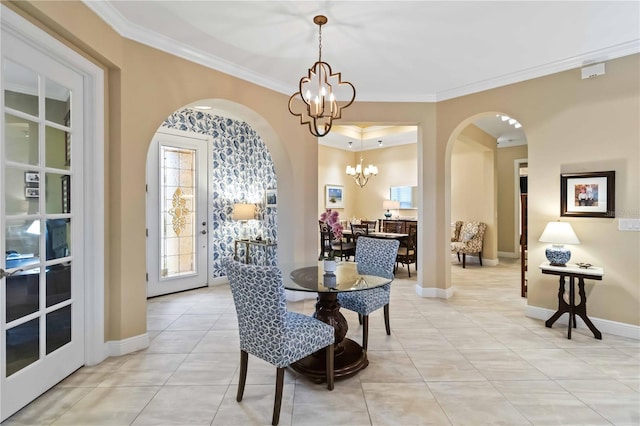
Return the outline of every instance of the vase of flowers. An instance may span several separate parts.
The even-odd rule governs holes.
[[[339,219],[339,214],[336,210],[328,209],[321,214],[319,220],[328,226],[331,230],[334,240],[340,240],[343,235],[343,227]],[[333,250],[330,250],[328,255],[322,256],[319,260],[324,260],[324,271],[330,273],[335,272],[337,265],[335,258],[335,254]]]

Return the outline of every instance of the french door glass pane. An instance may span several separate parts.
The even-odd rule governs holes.
[[[70,117],[68,114],[70,107],[69,101],[70,97],[70,90],[49,79],[46,79],[45,88],[46,97],[45,100],[45,117],[48,121],[67,126],[70,126]]]
[[[48,167],[68,170],[70,165],[70,158],[68,158],[67,147],[67,137],[70,133],[51,127],[47,126],[45,136],[45,150],[46,166]]]
[[[41,223],[40,219],[29,219],[27,220],[7,220],[5,226],[5,246],[6,254],[5,256],[7,269],[23,268],[27,265],[40,263],[39,254],[40,250],[39,239]]]
[[[66,306],[51,312],[46,315],[46,354],[48,354],[63,346],[71,341],[71,305]]]
[[[46,308],[68,300],[71,298],[71,261],[67,264],[58,264],[49,266],[46,271]]]
[[[161,246],[160,276],[165,278],[187,274],[196,273],[196,232],[194,195],[196,191],[195,150],[191,149],[163,146],[160,151],[161,175],[160,193],[161,203],[161,230],[160,234]]]
[[[40,277],[39,273],[40,269],[37,268],[21,272],[6,277],[6,293],[7,297],[6,304],[6,322],[8,323],[33,313],[39,310],[39,287]]]
[[[5,213],[8,215],[20,215],[35,214],[39,213],[40,181],[42,176],[35,170],[26,170],[21,168],[11,167],[5,167]]]
[[[68,206],[70,202],[70,194],[68,186],[70,181],[70,176],[65,174],[51,173],[46,173],[45,183],[46,187],[46,214],[55,214],[68,213],[69,211],[65,211],[65,206]]]
[[[38,114],[38,77],[36,73],[13,62],[5,60],[4,67],[5,106],[31,115],[37,118]]]
[[[39,359],[39,317],[27,322],[6,330],[6,376],[8,377],[36,361]]]
[[[5,144],[6,160],[31,165],[37,165],[39,161],[38,139],[38,125],[36,122],[7,113],[5,113]]]
[[[48,219],[46,222],[45,243],[46,251],[46,259],[51,260],[66,257],[70,255],[70,245],[71,237],[70,233],[71,225],[70,219]]]

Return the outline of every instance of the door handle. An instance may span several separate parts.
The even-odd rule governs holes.
[[[18,269],[14,271],[10,272],[7,273],[5,270],[0,268],[0,279],[11,276],[19,272],[23,271],[23,269]]]

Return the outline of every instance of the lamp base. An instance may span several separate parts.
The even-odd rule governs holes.
[[[388,211],[384,213],[384,216],[388,219],[390,219],[392,215],[390,211]]]
[[[551,266],[566,266],[566,264],[569,260],[571,256],[571,251],[567,249],[562,246],[553,246],[545,249],[545,255]]]

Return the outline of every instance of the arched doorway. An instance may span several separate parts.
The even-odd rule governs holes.
[[[521,177],[526,175],[527,157],[528,153],[526,137],[521,125],[516,119],[499,112],[487,112],[472,116],[458,125],[449,140],[447,150],[449,214],[450,222],[461,220],[474,220],[488,223],[484,242],[482,257],[483,265],[495,265],[499,263],[498,258],[517,259],[521,257],[521,236],[526,230],[526,219],[523,223],[522,199],[521,193],[526,193],[526,178],[521,181]],[[471,256],[471,267],[477,267],[479,258]],[[453,254],[451,267],[457,266],[457,258]],[[526,245],[526,237],[522,240]],[[520,279],[525,279],[524,273]]]
[[[178,109],[163,121],[149,149],[147,172],[150,181],[147,208],[148,230],[147,260],[148,270],[148,295],[152,296],[225,281],[221,263],[222,258],[234,254],[235,242],[243,232],[277,241],[277,207],[265,203],[266,190],[277,190],[275,163],[265,138],[243,118],[249,117],[265,130],[270,128],[247,112],[246,108],[228,101],[204,100]],[[234,204],[247,203],[255,205],[255,219],[243,224],[234,220],[232,215]],[[255,253],[263,264],[277,264],[277,251]],[[177,154],[181,159],[194,158],[179,162],[189,164],[189,169],[180,170],[181,164],[170,159]],[[196,157],[198,160],[200,172],[196,172]],[[204,264],[198,260],[204,255]]]

